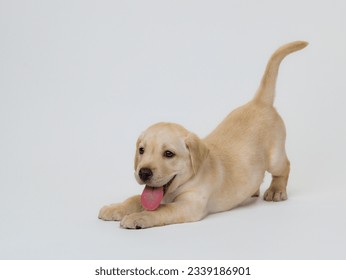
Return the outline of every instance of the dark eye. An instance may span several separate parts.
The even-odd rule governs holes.
[[[144,149],[145,148],[141,147],[139,149],[139,154],[144,154]]]
[[[171,158],[175,156],[176,155],[172,152],[168,150],[164,152],[164,157]]]

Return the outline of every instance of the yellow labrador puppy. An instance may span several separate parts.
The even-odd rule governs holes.
[[[273,106],[276,82],[280,63],[286,55],[304,48],[308,44],[302,40],[284,45],[273,54],[268,63],[258,90],[254,97],[251,101],[231,112],[219,126],[205,138],[201,139],[178,124],[168,123],[158,123],[148,128],[138,139],[135,160],[135,176],[138,183],[146,186],[141,194],[130,198],[121,203],[103,207],[99,213],[99,218],[105,220],[118,220],[123,228],[138,229],[177,223],[192,222],[200,220],[211,213],[229,210],[235,207],[251,196],[259,196],[259,190],[266,170],[272,174],[272,181],[270,186],[264,194],[264,199],[268,201],[281,201],[287,199],[286,187],[290,170],[290,164],[285,151],[285,127],[283,121]]]

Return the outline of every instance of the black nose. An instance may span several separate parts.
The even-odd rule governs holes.
[[[140,179],[144,182],[148,181],[153,175],[153,171],[152,173],[151,169],[147,168],[141,168],[139,171],[139,175]]]

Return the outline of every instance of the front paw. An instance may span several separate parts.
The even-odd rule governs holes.
[[[146,212],[142,212],[138,213],[134,213],[126,216],[122,219],[120,223],[121,227],[129,229],[142,229],[154,226],[154,218],[150,213]]]
[[[120,204],[110,204],[112,205],[103,206],[99,212],[98,218],[107,221],[120,221],[126,215],[124,211],[123,206]]]
[[[264,194],[264,200],[267,201],[272,201],[277,202],[287,200],[287,192],[284,190],[275,190],[275,188],[269,188]]]

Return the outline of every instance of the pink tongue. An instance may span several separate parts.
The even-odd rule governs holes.
[[[160,204],[164,194],[163,187],[152,187],[146,186],[142,193],[141,198],[141,202],[143,207],[147,210],[152,211],[158,208]]]

